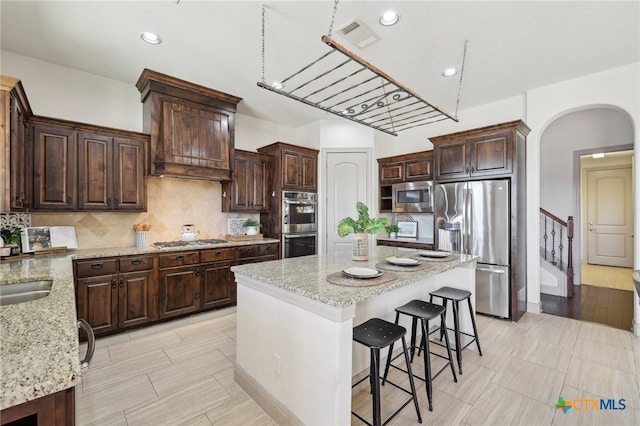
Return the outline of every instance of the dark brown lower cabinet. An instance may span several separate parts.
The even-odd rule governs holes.
[[[180,267],[166,269],[161,269],[159,273],[159,318],[168,318],[198,311],[200,308],[200,265]]]
[[[87,320],[97,336],[120,329],[138,326],[153,321],[157,319],[157,288],[155,284],[153,269],[153,256],[129,256],[120,258],[102,259],[90,259],[75,262],[76,289],[76,298],[78,317]]]
[[[234,263],[236,255],[236,248],[221,248],[223,249],[202,250],[201,255],[201,285],[202,291],[201,293],[202,309],[221,307],[231,305],[236,303],[236,291],[234,275],[231,271],[231,267]]]
[[[75,426],[75,386],[28,402],[4,409],[0,413],[0,421],[2,426],[20,426],[24,425],[35,426]]]

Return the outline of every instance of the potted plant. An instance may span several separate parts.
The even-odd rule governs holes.
[[[20,247],[19,245],[21,237],[21,228],[17,227],[11,229],[4,229],[0,231],[1,238],[3,239],[5,247],[11,247],[11,255],[16,255],[20,253]]]
[[[247,219],[244,223],[243,225],[246,229],[246,235],[257,235],[258,231],[261,226],[259,222],[252,219]]]
[[[386,225],[385,229],[388,233],[390,238],[394,239],[397,238],[397,233],[400,229],[398,225],[394,224],[392,224],[387,226]]]
[[[338,236],[344,237],[350,234],[354,234],[352,246],[353,250],[352,257],[353,260],[368,260],[368,241],[367,234],[376,234],[384,229],[387,224],[387,218],[371,218],[369,215],[369,209],[363,202],[357,202],[356,207],[358,214],[357,220],[350,217],[344,218],[338,222]]]

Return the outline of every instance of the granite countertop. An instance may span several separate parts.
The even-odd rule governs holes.
[[[375,249],[375,260],[372,255],[368,262],[351,261],[351,251],[341,251],[324,255],[306,256],[253,264],[234,266],[230,269],[234,272],[331,306],[343,308],[359,302],[407,285],[419,280],[474,262],[479,257],[471,255],[457,254],[449,261],[422,259],[429,265],[423,269],[404,272],[394,272],[398,278],[383,284],[367,287],[350,287],[333,284],[327,281],[327,275],[352,267],[365,267],[374,268],[376,263],[384,262],[386,258],[393,256],[406,257],[412,255],[405,249],[400,250],[396,247],[378,246]]]
[[[0,285],[35,280],[53,280],[51,292],[48,296],[38,300],[0,307],[0,372],[1,376],[0,389],[0,410],[39,398],[77,385],[80,367],[74,287],[70,255],[44,255],[28,259],[12,261],[4,261],[0,263]]]
[[[162,253],[166,252],[242,246],[278,242],[278,240],[265,238],[261,240],[231,241],[224,243],[192,245],[159,249],[152,246],[147,248],[123,247],[75,250],[62,254],[36,255],[26,258],[12,260],[8,259],[0,262],[0,285],[30,281],[53,280],[51,293],[42,299],[0,307],[0,410],[26,402],[75,386],[78,382],[80,371],[79,349],[72,261],[76,259]]]

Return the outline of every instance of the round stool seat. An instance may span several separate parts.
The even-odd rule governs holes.
[[[406,304],[395,309],[395,311],[404,314],[423,319],[430,320],[439,317],[445,310],[444,306],[434,304],[429,302],[418,300],[412,300]]]
[[[432,296],[448,299],[455,301],[460,301],[470,297],[472,293],[466,290],[457,289],[449,287],[443,287],[439,289],[429,293]]]
[[[406,333],[406,329],[403,327],[393,323],[377,318],[373,318],[358,326],[354,327],[353,332],[353,340],[370,348],[375,348],[380,349],[390,345],[403,337]]]

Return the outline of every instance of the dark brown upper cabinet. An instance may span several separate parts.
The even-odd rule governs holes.
[[[268,193],[270,187],[269,180],[268,166],[270,162],[271,157],[262,154],[239,150],[235,150],[235,157],[233,171],[233,177],[231,181],[222,182],[222,211],[227,212],[235,212],[239,211],[252,212],[267,211]]]
[[[274,158],[274,182],[276,191],[289,190],[296,191],[313,192],[317,192],[317,157],[319,151],[314,149],[292,145],[280,142],[259,148],[258,152],[270,155]]]
[[[489,177],[501,175],[510,175],[513,171],[514,157],[515,153],[514,146],[516,132],[527,135],[528,131],[527,125],[520,126],[517,121],[438,137],[429,138],[434,145],[435,171],[435,181],[450,181]]]
[[[107,134],[93,133],[78,133],[78,209],[83,210],[117,210],[144,211],[146,207],[146,188],[144,176],[145,140],[141,139],[114,137]]]
[[[420,181],[429,181],[433,179],[432,164],[433,166],[433,150],[425,151],[383,158],[378,159],[379,171],[379,212],[391,212],[393,199],[392,194],[392,185],[396,183]]]
[[[33,145],[33,211],[79,210],[84,211],[146,211],[145,154],[149,140],[147,135],[77,123],[40,117],[35,117],[32,121]]]
[[[28,142],[28,120],[32,117],[32,112],[21,82],[16,78],[5,76],[0,76],[0,100],[2,115],[0,119],[5,136],[6,147],[0,142],[1,150],[9,153],[4,163],[0,165],[0,177],[5,183],[1,190],[4,191],[0,200],[0,211],[27,211],[32,204],[32,197],[29,190],[31,172],[30,171],[31,164],[29,160],[31,154],[29,150],[31,146]]]
[[[237,97],[147,69],[144,69],[136,85],[141,94],[143,105],[143,122],[144,132],[150,134],[151,147],[150,152],[150,174],[158,176],[172,176],[211,180],[230,180],[233,162],[236,106],[242,99]]]

